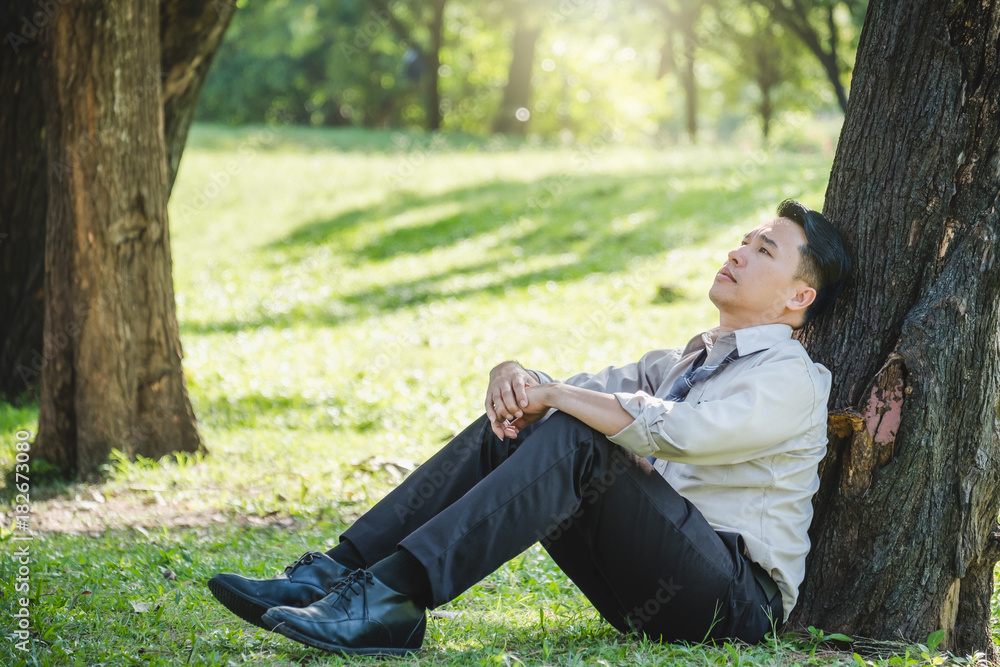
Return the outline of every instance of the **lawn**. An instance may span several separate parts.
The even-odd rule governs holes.
[[[778,149],[763,150],[756,145],[628,146],[611,138],[586,147],[403,133],[261,127],[239,129],[194,126],[170,203],[174,276],[188,387],[208,453],[107,463],[103,482],[33,489],[31,563],[32,653],[21,653],[7,640],[0,648],[0,665],[285,665],[347,662],[242,623],[216,603],[203,583],[219,570],[269,577],[304,552],[331,547],[342,529],[481,410],[487,372],[508,357],[558,377],[634,360],[651,347],[676,346],[716,322],[705,293],[726,251],[788,196],[821,208],[837,127],[799,121]],[[860,659],[811,638],[781,636],[762,647],[659,645],[616,634],[536,545],[432,617],[423,653],[397,664],[720,665],[856,664]],[[37,407],[0,405],[0,469],[12,468],[18,429],[36,430]],[[6,557],[0,567],[4,619],[14,611],[16,564]],[[899,646],[899,655],[876,664],[966,662]],[[6,552],[20,545],[6,527],[0,534]]]

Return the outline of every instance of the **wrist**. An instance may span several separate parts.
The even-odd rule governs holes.
[[[549,383],[539,386],[537,390],[540,392],[540,401],[545,407],[550,408],[560,409],[560,399],[562,395],[562,389],[563,385],[560,383]]]

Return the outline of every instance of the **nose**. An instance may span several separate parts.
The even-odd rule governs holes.
[[[734,265],[739,266],[743,263],[742,255],[742,251],[746,246],[741,246],[736,247],[728,253],[728,258]]]

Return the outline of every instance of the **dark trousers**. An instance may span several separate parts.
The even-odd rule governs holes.
[[[432,607],[448,602],[538,541],[608,622],[624,633],[632,631],[664,641],[734,638],[753,643],[761,640],[782,615],[780,593],[770,601],[755,577],[738,534],[714,531],[699,511],[672,488],[649,463],[609,441],[607,437],[570,416],[559,412],[522,432],[517,439],[498,440],[485,416],[473,423],[353,524],[341,537],[351,542],[369,565],[403,547],[425,566],[432,589]]]

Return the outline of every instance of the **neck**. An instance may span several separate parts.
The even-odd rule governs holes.
[[[741,329],[748,328],[752,326],[755,326],[759,323],[752,323],[742,318],[735,317],[726,313],[720,312],[719,329],[720,332],[730,332]]]
[[[790,321],[791,317],[784,317],[768,319],[766,318],[745,318],[736,316],[720,311],[720,317],[719,332],[729,332],[742,329],[770,324],[786,324],[790,326],[794,329],[796,324]]]

